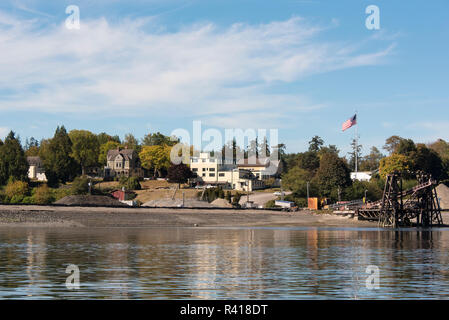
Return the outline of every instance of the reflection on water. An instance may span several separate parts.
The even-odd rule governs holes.
[[[399,231],[364,229],[277,228],[245,229],[159,228],[133,229],[129,228],[105,229],[80,229],[0,228],[0,298],[30,298],[34,299],[67,298],[170,299],[295,299],[412,298],[444,298],[449,291],[449,230],[419,231],[412,229]],[[65,285],[66,277],[65,269],[70,263],[80,267],[81,285],[80,290],[68,290]],[[365,271],[368,265],[377,265],[380,269],[380,289],[370,291],[365,285],[368,275]]]

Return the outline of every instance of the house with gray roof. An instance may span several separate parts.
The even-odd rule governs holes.
[[[143,178],[144,172],[141,166],[140,160],[137,153],[134,149],[127,149],[126,147],[123,149],[119,148],[113,149],[108,151],[107,158],[107,164],[104,170],[104,176],[107,178],[119,177],[124,176],[129,177],[133,176]]]
[[[28,156],[27,158],[28,166],[29,164],[28,175],[29,179],[33,180],[42,181],[47,181],[44,168],[43,163],[40,157],[38,156]]]

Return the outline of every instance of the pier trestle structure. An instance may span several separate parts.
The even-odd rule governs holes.
[[[370,203],[362,207],[357,208],[356,212],[359,220],[367,220],[378,221],[379,226],[384,227],[402,227],[409,226],[426,227],[439,226],[443,224],[440,205],[438,199],[436,189],[438,182],[433,180],[431,175],[420,172],[416,173],[418,184],[414,187],[403,191],[403,182],[401,173],[393,173],[387,175],[382,199],[376,202]]]

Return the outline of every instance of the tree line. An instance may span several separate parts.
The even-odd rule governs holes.
[[[281,160],[284,165],[282,177],[282,184],[284,188],[292,190],[293,194],[287,197],[301,206],[306,206],[307,188],[311,197],[322,197],[329,198],[333,201],[362,199],[366,195],[369,200],[378,200],[382,195],[386,175],[395,172],[401,172],[407,180],[404,187],[412,186],[415,182],[412,172],[420,171],[431,174],[433,178],[439,181],[447,182],[449,175],[449,144],[442,139],[429,144],[417,144],[412,140],[397,136],[393,136],[387,139],[383,148],[389,155],[384,155],[376,147],[372,147],[366,156],[361,155],[361,145],[356,145],[354,140],[352,144],[353,150],[347,157],[338,156],[340,152],[335,145],[325,146],[324,140],[315,135],[309,143],[309,147],[306,152],[289,154],[281,153]],[[359,171],[373,171],[372,179],[368,182],[352,181],[349,174],[355,168],[356,151],[357,153]]]
[[[388,154],[382,154],[376,147],[372,147],[366,156],[361,155],[362,146],[352,143],[353,151],[346,156],[340,156],[340,150],[334,145],[325,145],[323,139],[315,135],[309,143],[308,150],[300,153],[286,153],[284,144],[270,147],[265,138],[259,143],[258,139],[251,141],[244,150],[234,140],[227,143],[221,148],[222,156],[231,153],[235,164],[238,153],[246,158],[250,155],[268,155],[277,147],[283,169],[282,180],[284,188],[293,190],[292,198],[296,201],[304,203],[309,185],[309,195],[330,198],[334,200],[342,199],[346,200],[359,199],[367,193],[368,198],[375,200],[381,196],[386,174],[397,171],[402,172],[423,171],[431,174],[436,180],[443,181],[449,176],[449,144],[441,139],[429,144],[416,143],[410,139],[394,136],[387,139],[383,148]],[[135,149],[138,154],[143,168],[156,177],[170,177],[175,182],[183,182],[189,174],[187,168],[176,168],[169,175],[171,147],[180,141],[175,137],[167,136],[159,132],[146,134],[141,141],[131,134],[127,134],[122,141],[118,135],[113,136],[106,133],[95,134],[86,130],[73,130],[69,132],[62,126],[56,128],[53,137],[39,141],[33,138],[26,139],[24,147],[14,132],[10,132],[4,141],[0,141],[0,185],[5,185],[10,181],[27,181],[28,164],[26,156],[39,156],[42,160],[49,186],[56,186],[73,180],[78,176],[82,176],[92,167],[102,167],[106,164],[108,151],[117,147]],[[350,173],[354,166],[357,153],[359,171],[378,171],[370,182],[364,183],[350,180]],[[194,150],[190,146],[191,154]]]
[[[25,181],[28,169],[27,156],[40,156],[50,187],[72,181],[78,176],[85,176],[90,168],[103,168],[107,163],[107,155],[109,150],[120,148],[134,149],[138,154],[142,166],[152,177],[167,177],[171,166],[170,155],[172,147],[179,142],[178,138],[165,135],[159,132],[147,134],[140,140],[131,134],[126,134],[122,141],[118,135],[113,136],[106,133],[95,134],[87,130],[72,130],[68,133],[64,126],[58,126],[52,138],[39,141],[32,137],[26,140],[23,147],[19,139],[12,130],[3,143],[0,139],[4,155],[0,160],[0,185],[5,185],[11,179]],[[223,146],[222,151],[223,159],[229,151],[233,156],[234,164],[237,160],[237,155],[243,154],[245,158],[253,154],[257,156],[270,155],[270,148],[265,136],[260,143],[258,138],[249,142],[247,149],[241,149],[234,139]],[[176,179],[177,173],[184,172],[184,176],[187,174],[185,168],[173,168],[172,179],[182,181],[186,179]],[[191,155],[194,147],[189,146]]]

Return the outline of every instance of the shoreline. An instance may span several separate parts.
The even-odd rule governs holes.
[[[378,228],[377,222],[361,221],[354,218],[332,214],[319,214],[309,211],[287,212],[266,210],[209,208],[200,209],[184,208],[159,208],[81,207],[23,205],[0,205],[0,227],[52,227],[57,228],[66,227],[89,228],[138,227],[263,227],[358,227]]]

